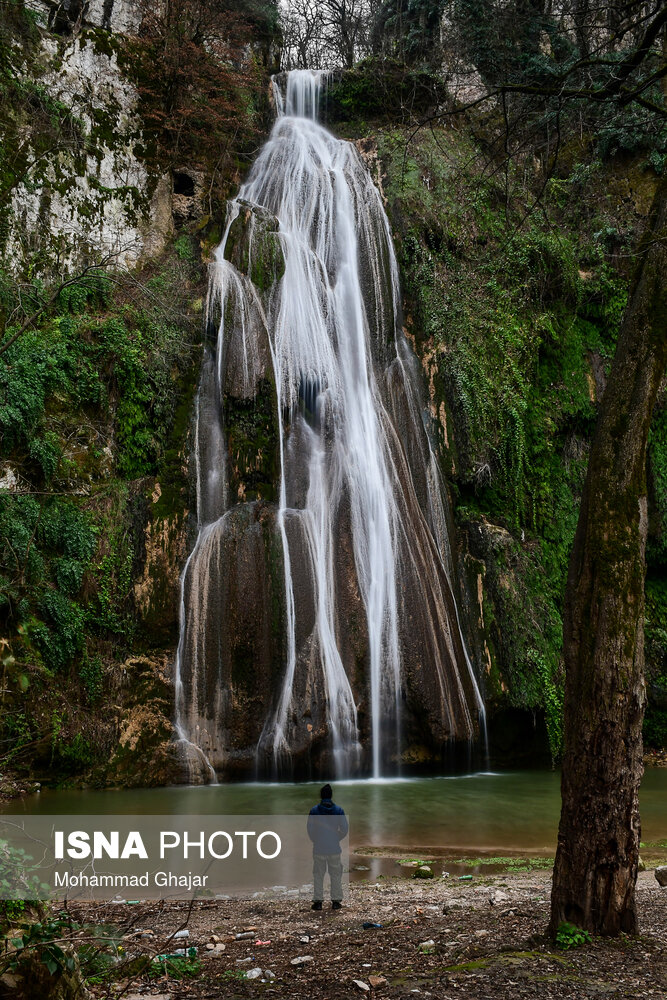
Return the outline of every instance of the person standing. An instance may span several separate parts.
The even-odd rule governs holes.
[[[342,880],[341,841],[348,835],[348,822],[343,809],[334,803],[331,785],[326,783],[320,791],[321,801],[310,810],[307,825],[308,836],[313,844],[313,910],[321,910],[324,898],[324,875],[329,871],[332,909],[337,910],[341,908],[343,895]]]

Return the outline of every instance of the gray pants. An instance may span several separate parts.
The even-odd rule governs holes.
[[[343,897],[342,880],[343,867],[340,853],[327,855],[313,854],[313,880],[314,886],[313,897],[314,901],[324,901],[324,877],[328,867],[330,881],[331,899],[341,901]]]

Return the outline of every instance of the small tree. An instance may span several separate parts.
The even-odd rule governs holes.
[[[134,46],[139,60],[136,73],[141,99],[141,108],[149,137],[157,141],[159,153],[173,166],[188,159],[198,165],[217,161],[227,150],[233,137],[236,151],[250,145],[257,136],[253,95],[261,82],[249,45],[263,39],[267,42],[276,27],[277,11],[271,2],[264,6],[245,4],[229,6],[217,0],[169,0],[157,4],[142,0],[142,23]]]

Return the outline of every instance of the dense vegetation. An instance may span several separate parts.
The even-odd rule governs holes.
[[[206,258],[219,236],[223,203],[256,149],[267,116],[267,52],[277,30],[275,6],[252,2],[223,9],[219,4],[176,3],[162,20],[147,3],[141,36],[127,37],[76,22],[76,11],[49,26],[19,0],[0,5],[0,203],[4,206],[0,250],[0,599],[3,710],[0,725],[0,770],[58,782],[83,773],[103,773],[117,745],[120,712],[126,686],[124,664],[130,654],[173,647],[178,620],[173,605],[173,580],[149,579],[145,594],[137,589],[146,565],[146,533],[152,525],[179,525],[190,502],[185,453],[199,362],[207,277]],[[11,224],[6,208],[19,190],[59,196],[86,167],[86,157],[100,158],[129,141],[152,179],[183,165],[208,177],[208,198],[193,220],[175,216],[175,230],[158,253],[131,270],[74,233],[52,232],[46,224],[30,234]],[[56,73],[74,46],[88,46],[122,66],[137,88],[139,119],[131,121],[107,93],[107,105],[90,104],[80,116],[73,100],[53,96],[44,73],[43,37],[54,43]],[[123,189],[131,224],[147,213],[155,179],[145,194],[137,186]]]
[[[162,476],[183,505],[186,493],[181,452],[196,371],[201,303],[201,275],[189,243],[182,238],[165,257],[119,285],[102,274],[65,290],[38,329],[28,331],[7,350],[0,369],[0,439],[14,489],[0,494],[1,612],[10,643],[3,651],[4,694],[12,707],[3,714],[3,751],[17,767],[28,749],[36,767],[61,775],[86,769],[109,752],[112,732],[100,741],[95,713],[109,687],[109,668],[147,636],[138,636],[133,586],[146,516],[144,494],[147,479]],[[12,310],[11,290],[6,293],[6,309]],[[167,294],[171,304],[167,313],[161,303]]]

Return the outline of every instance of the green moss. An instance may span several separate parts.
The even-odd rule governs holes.
[[[225,248],[225,255],[242,273],[247,275],[260,292],[268,292],[283,275],[285,267],[284,258],[280,241],[278,220],[256,208],[250,209],[242,206],[239,214],[230,227]]]
[[[274,500],[277,494],[278,426],[276,409],[275,388],[271,379],[262,379],[258,384],[255,397],[247,400],[234,398],[229,393],[224,397],[223,408],[229,459],[229,483],[232,494],[243,500],[257,499]]]
[[[526,210],[531,194],[525,177],[509,176],[507,192],[478,171],[485,154],[473,143],[469,130],[441,129],[418,132],[407,147],[405,131],[391,128],[378,133],[378,151],[384,171],[383,186],[391,216],[400,265],[408,333],[424,363],[436,412],[446,414],[447,440],[440,429],[441,461],[454,495],[457,519],[468,537],[469,554],[484,562],[484,634],[491,664],[484,683],[491,709],[506,704],[543,711],[554,758],[559,755],[562,721],[562,602],[600,390],[608,370],[626,300],[628,275],[609,262],[607,236],[609,217],[602,169],[554,180],[544,197],[552,213],[548,225]],[[660,431],[654,432],[655,483],[660,481]],[[594,222],[581,226],[582,197],[590,202]],[[654,518],[655,538],[662,538],[661,524]]]

